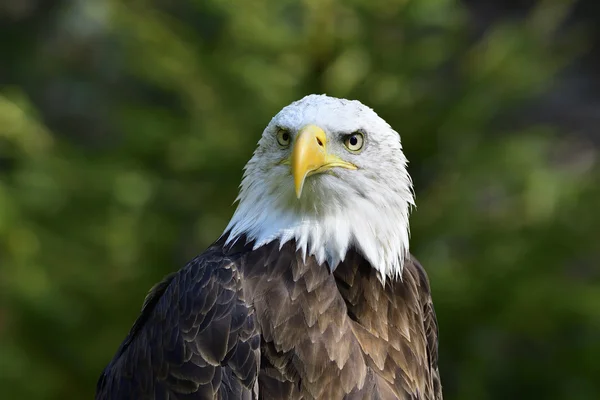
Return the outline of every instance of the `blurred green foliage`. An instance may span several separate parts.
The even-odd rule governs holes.
[[[94,0],[86,2],[61,2],[27,26],[4,24],[5,39],[0,46],[0,71],[11,77],[0,89],[0,391],[5,399],[75,399],[92,397],[96,380],[136,317],[147,289],[169,272],[177,269],[220,235],[232,213],[242,168],[269,119],[283,106],[311,92],[358,99],[372,107],[401,134],[416,187],[418,208],[412,216],[412,251],[429,271],[440,328],[440,363],[446,399],[596,399],[600,397],[600,251],[597,246],[600,230],[600,170],[597,151],[580,137],[546,125],[515,122],[523,109],[548,89],[560,71],[584,49],[580,30],[556,31],[569,7],[562,1],[542,0],[525,19],[501,22],[474,39],[466,8],[452,0],[257,0],[251,1],[188,0],[183,2]]]

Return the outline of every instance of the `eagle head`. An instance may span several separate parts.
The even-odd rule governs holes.
[[[224,233],[228,244],[243,236],[257,248],[278,239],[280,246],[293,239],[303,257],[314,256],[320,264],[326,264],[333,271],[344,258],[349,249],[355,249],[377,270],[381,279],[400,277],[404,260],[409,250],[409,211],[414,202],[411,180],[406,168],[407,161],[403,153],[399,135],[370,108],[359,102],[319,95],[310,95],[283,108],[267,125],[252,157],[246,166],[238,198],[238,206]]]

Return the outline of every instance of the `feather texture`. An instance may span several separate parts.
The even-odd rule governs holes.
[[[230,247],[222,239],[203,254],[153,288],[145,302],[140,316],[98,382],[96,399],[419,399],[438,400],[442,398],[437,362],[437,325],[426,274],[416,260],[408,258],[403,271],[403,280],[382,285],[375,271],[362,256],[352,250],[334,272],[311,256],[304,260],[293,241],[281,246],[276,241],[255,249],[243,240]]]

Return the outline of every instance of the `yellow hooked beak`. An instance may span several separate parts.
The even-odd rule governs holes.
[[[292,150],[291,159],[291,169],[294,180],[295,189],[297,197],[300,198],[305,180],[308,176],[325,172],[335,167],[340,167],[353,170],[358,169],[355,165],[347,162],[336,156],[327,153],[327,138],[325,132],[320,127],[313,125],[307,125],[299,131]]]

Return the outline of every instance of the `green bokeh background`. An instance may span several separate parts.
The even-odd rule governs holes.
[[[468,7],[454,0],[192,0],[180,1],[143,0],[27,1],[0,4],[0,397],[4,399],[92,399],[97,378],[134,321],[147,290],[164,275],[175,270],[217,238],[230,218],[242,171],[265,125],[282,106],[313,92],[358,99],[372,107],[401,134],[419,204],[412,217],[412,251],[429,272],[440,329],[440,366],[446,399],[600,399],[600,168],[597,148],[567,128],[526,116],[525,111],[546,95],[561,73],[588,50],[585,27],[563,23],[569,12],[569,1],[540,1],[519,18],[499,19],[475,34]]]

